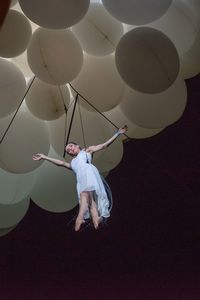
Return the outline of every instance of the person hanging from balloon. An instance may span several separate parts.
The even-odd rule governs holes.
[[[106,218],[110,216],[108,195],[106,191],[104,183],[100,174],[98,170],[92,163],[92,157],[95,152],[102,150],[106,148],[112,144],[120,135],[125,133],[129,129],[126,125],[123,127],[118,129],[116,133],[108,140],[102,144],[90,146],[86,148],[82,149],[79,145],[73,142],[69,142],[65,147],[65,151],[72,157],[71,163],[58,159],[52,158],[40,153],[33,155],[33,160],[37,161],[40,160],[46,160],[58,166],[64,167],[68,169],[73,171],[76,175],[77,185],[77,190],[79,201],[79,210],[78,215],[75,222],[75,231],[80,231],[81,225],[85,223],[85,220],[91,218],[95,229],[99,229],[99,224]]]

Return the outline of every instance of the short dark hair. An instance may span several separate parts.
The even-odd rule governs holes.
[[[67,146],[69,144],[78,145],[76,142],[70,141],[64,146]]]

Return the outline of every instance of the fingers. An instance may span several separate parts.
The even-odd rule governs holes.
[[[32,157],[33,160],[38,160],[42,159],[42,154],[41,154],[37,153],[39,154],[34,154]]]

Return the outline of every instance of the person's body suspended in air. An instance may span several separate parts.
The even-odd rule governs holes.
[[[83,223],[91,216],[94,227],[98,229],[99,225],[103,218],[107,218],[110,216],[109,205],[109,200],[100,174],[97,168],[91,163],[92,159],[92,155],[96,152],[106,148],[114,142],[117,137],[127,131],[127,126],[123,126],[125,127],[119,129],[111,138],[104,143],[98,145],[90,146],[82,150],[79,145],[73,142],[68,143],[65,148],[65,150],[69,155],[73,157],[70,163],[65,161],[53,158],[39,153],[33,156],[33,160],[39,160],[43,159],[48,161],[58,166],[61,166],[71,170],[76,174],[77,184],[77,191],[79,199],[79,212],[75,224],[75,231],[78,231]]]

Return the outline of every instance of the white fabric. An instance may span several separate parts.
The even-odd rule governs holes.
[[[98,170],[91,162],[92,158],[91,154],[86,152],[85,150],[81,150],[78,155],[74,158],[72,159],[71,164],[72,169],[76,175],[77,181],[77,191],[79,199],[80,199],[80,193],[84,191],[93,191],[94,199],[96,201],[99,213],[99,215],[106,218],[110,216],[109,206],[109,202],[107,194],[102,180]],[[89,211],[87,211],[84,217],[85,219],[90,218],[90,216]]]

